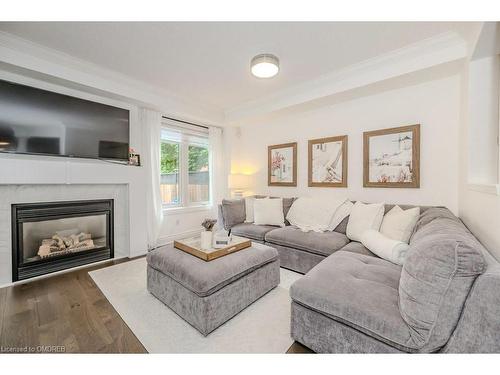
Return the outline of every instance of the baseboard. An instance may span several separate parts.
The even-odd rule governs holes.
[[[158,240],[158,245],[161,246],[169,244],[176,240],[184,238],[191,237],[198,235],[200,235],[200,233],[202,229],[198,228],[178,233],[167,236],[161,237]]]
[[[46,274],[37,276],[27,279],[14,282],[7,283],[0,285],[0,288],[3,288],[11,286],[25,284],[55,276],[66,273],[68,273],[85,268],[89,268],[97,265],[102,264],[124,258],[128,258],[125,256],[118,256],[113,258],[112,258],[90,263],[70,268],[53,272]]]

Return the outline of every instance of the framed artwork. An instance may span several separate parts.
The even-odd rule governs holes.
[[[291,143],[268,146],[268,186],[297,186],[297,142]]]
[[[347,135],[342,136],[332,137],[310,140],[308,141],[308,187],[347,187]]]
[[[420,124],[408,126],[365,132],[364,135],[364,161],[363,166],[364,170],[363,183],[363,187],[414,188],[420,188]]]

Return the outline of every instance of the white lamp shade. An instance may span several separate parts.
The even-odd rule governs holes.
[[[251,177],[250,175],[240,174],[230,174],[228,177],[228,187],[231,189],[239,190],[243,190],[249,187],[250,187],[251,181]]]

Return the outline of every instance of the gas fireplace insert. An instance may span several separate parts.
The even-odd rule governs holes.
[[[113,199],[102,200],[16,204],[12,204],[12,281],[17,281],[99,261],[113,258],[114,254],[113,243]]]

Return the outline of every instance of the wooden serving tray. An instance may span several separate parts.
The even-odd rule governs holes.
[[[252,245],[251,241],[243,237],[233,236],[230,245],[223,248],[219,248],[217,249],[213,248],[206,250],[201,248],[201,237],[193,237],[176,241],[174,241],[174,247],[185,252],[197,257],[206,261],[210,261],[221,257],[238,251],[249,247]]]

